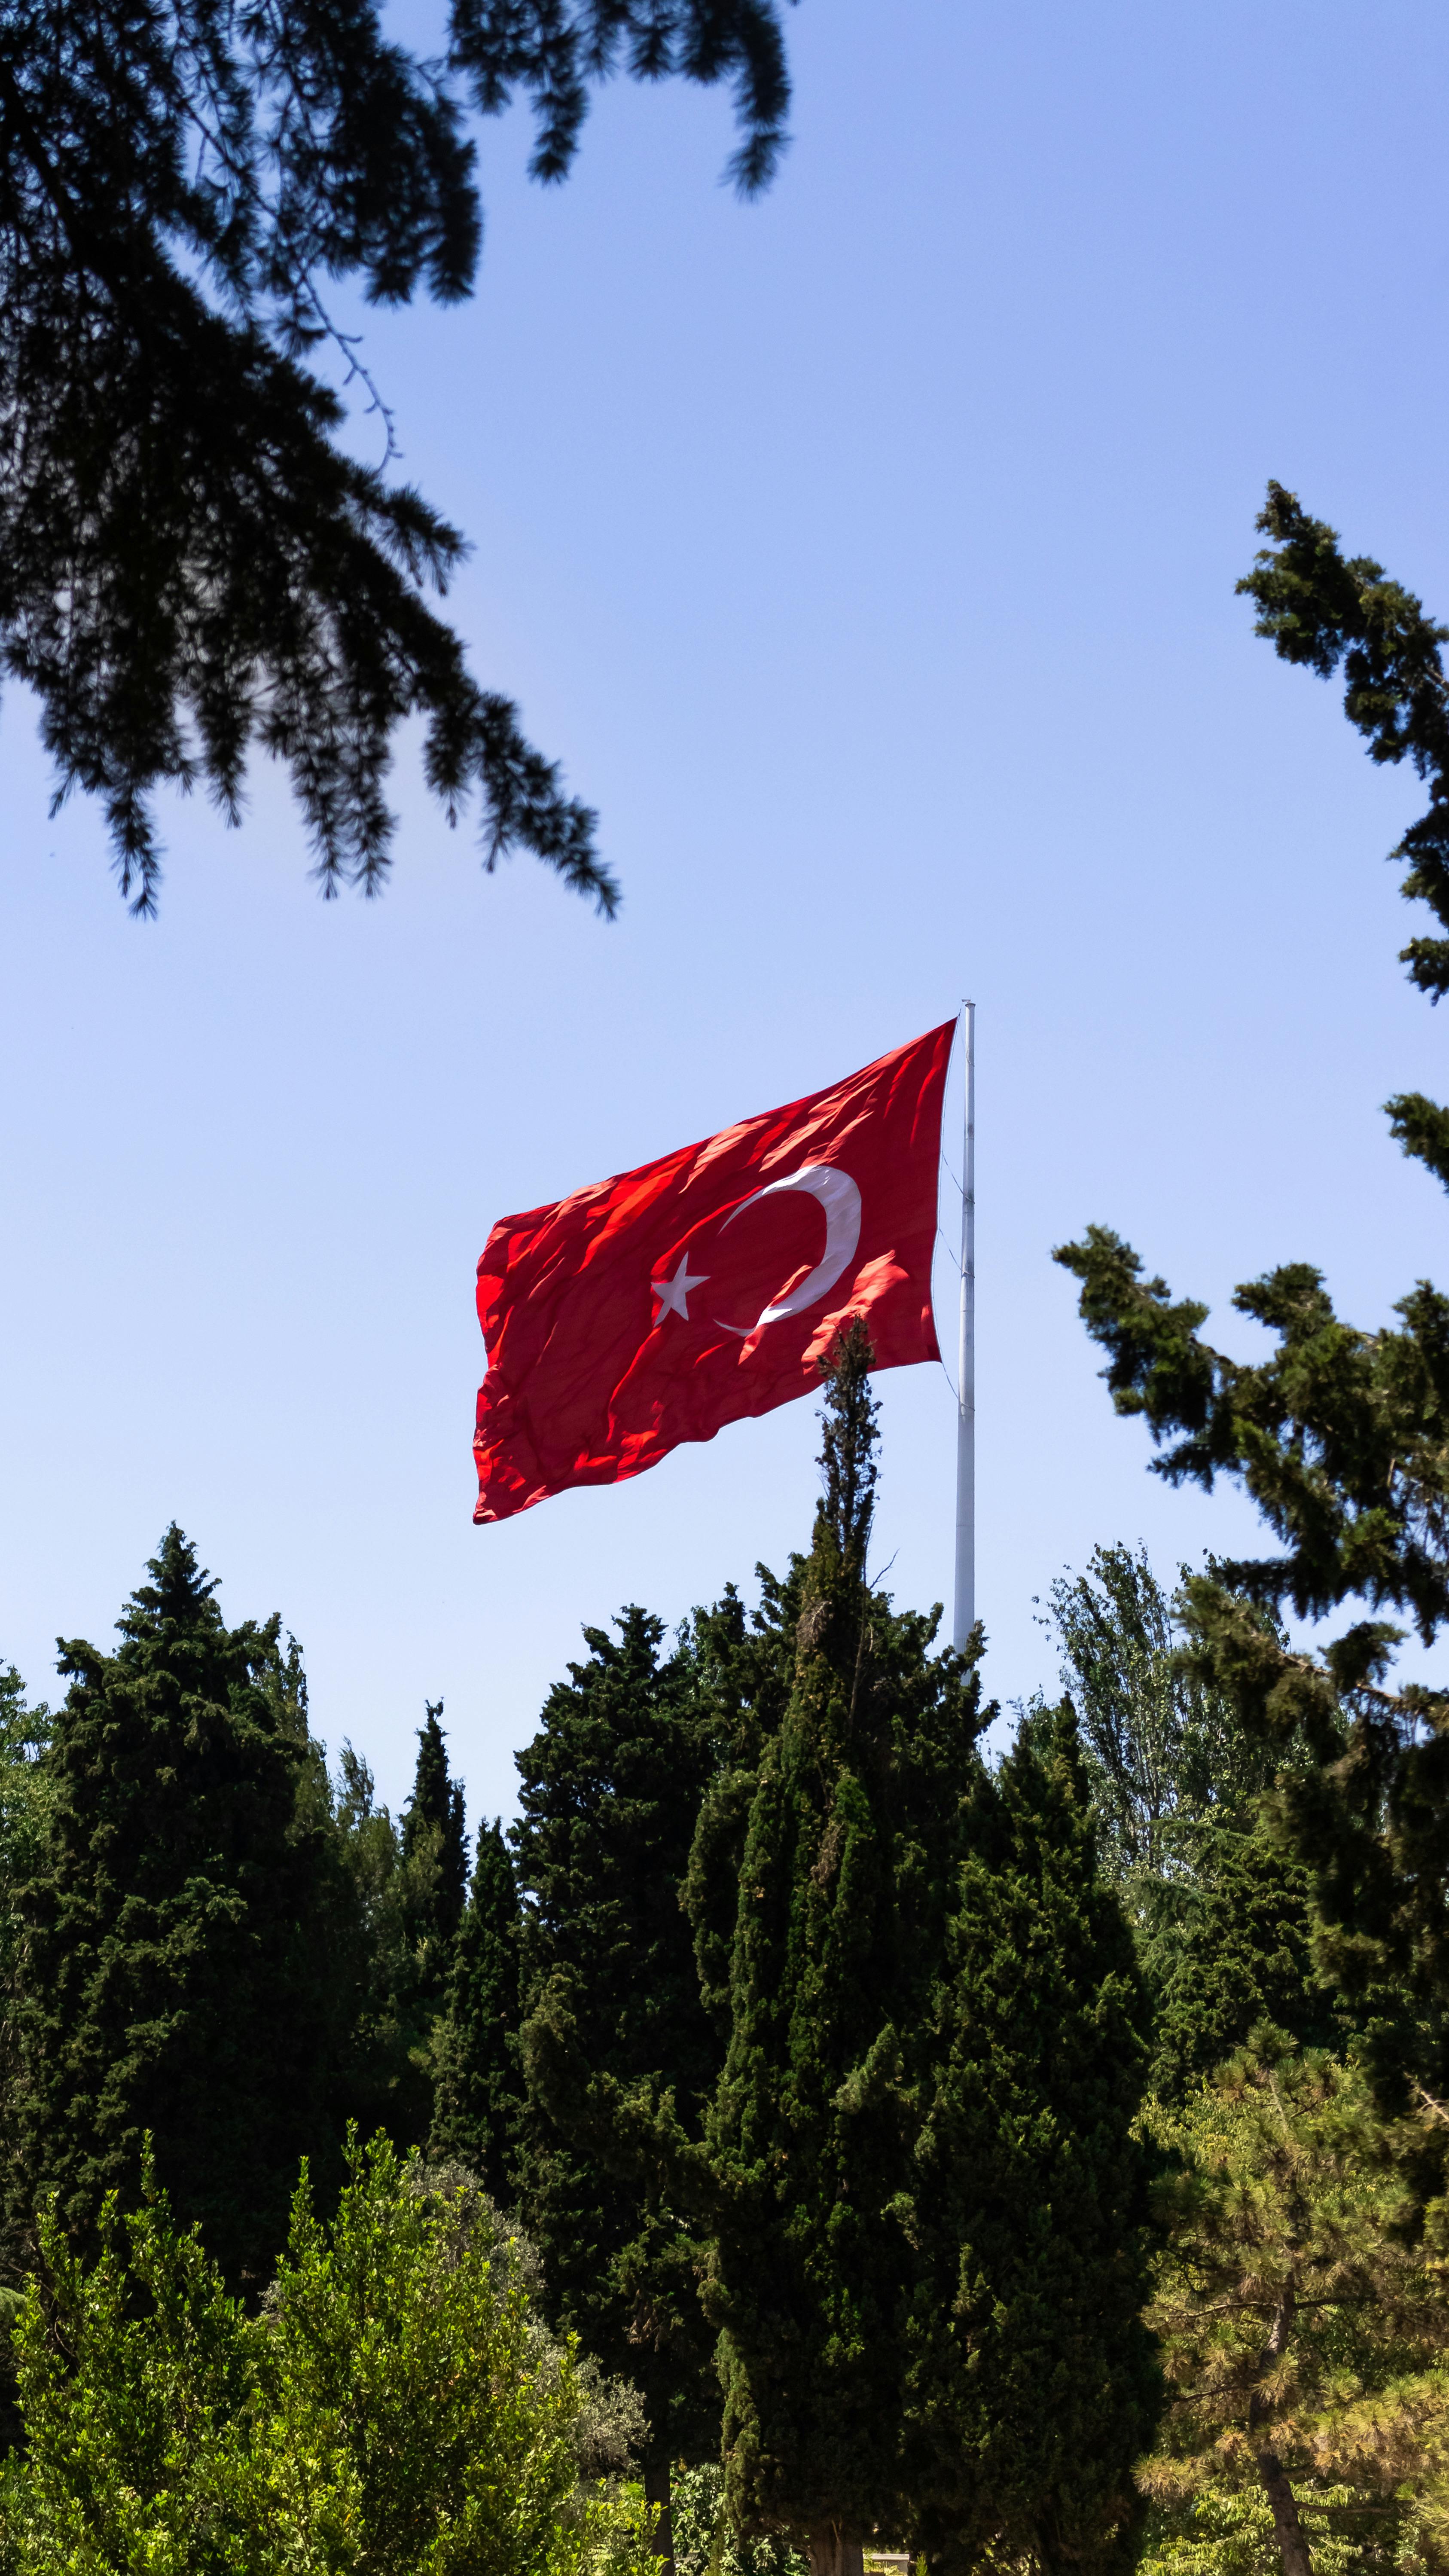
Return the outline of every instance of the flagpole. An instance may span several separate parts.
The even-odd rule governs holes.
[[[954,1644],[958,1651],[965,1648],[975,1621],[975,1014],[974,1001],[964,1002],[965,1088],[958,1391]]]

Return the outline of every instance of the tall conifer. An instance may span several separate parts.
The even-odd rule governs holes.
[[[173,1523],[119,1623],[123,1642],[110,1656],[82,1641],[63,1643],[59,1663],[70,1681],[47,1759],[51,1799],[40,1863],[18,1898],[24,1953],[16,2020],[20,2062],[17,2135],[26,2193],[57,2190],[62,2221],[72,2233],[89,2233],[108,2189],[132,2198],[139,2186],[143,2133],[153,2132],[157,2173],[184,2219],[199,2222],[231,2279],[265,2280],[282,2241],[300,2158],[318,2144],[327,2071],[324,1916],[325,1836],[297,1812],[307,1753],[281,1715],[279,1621],[228,1630],[190,1543]]]
[[[402,1817],[401,1846],[407,1877],[407,1904],[412,1935],[419,1952],[421,1983],[431,2002],[439,1998],[447,1976],[453,1940],[463,1915],[467,1886],[467,1844],[463,1785],[451,1777],[441,1720],[444,1703],[425,1702],[425,1724],[418,1732],[418,1754],[413,1789]]]
[[[1144,1966],[1154,2007],[1153,2092],[1164,2100],[1180,2101],[1243,2047],[1259,2024],[1268,2022],[1307,2046],[1328,2047],[1342,2041],[1350,2021],[1314,1967],[1312,1874],[1286,1850],[1259,1808],[1201,1819],[1185,1846],[1190,1875],[1173,1891],[1176,1901],[1144,1947]]]
[[[747,2526],[784,2528],[808,2544],[816,2570],[859,2562],[861,2542],[879,2527],[896,2537],[908,2519],[900,2447],[900,2301],[910,2249],[890,2208],[904,2181],[905,2048],[926,2007],[949,1891],[960,1783],[976,1769],[975,1741],[983,1721],[974,1674],[953,1659],[925,1673],[926,1623],[899,1622],[867,1584],[866,1562],[876,1471],[868,1344],[856,1326],[840,1348],[827,1395],[823,1498],[799,1592],[792,1687],[779,1732],[764,1745],[745,1831],[730,1975],[731,2035],[709,2134],[720,2205],[705,2304],[722,2333],[726,2459],[732,2507]],[[921,1825],[920,1842],[897,1855],[897,1826]]]
[[[521,2067],[519,2052],[519,1905],[513,1867],[499,1820],[479,1829],[471,1891],[455,1940],[445,2011],[436,2043],[435,2111],[429,2152],[435,2160],[457,2160],[475,2173],[495,2200],[505,2203],[512,2197],[512,2170],[520,2111]]]
[[[810,1557],[797,1573],[792,1685],[778,1732],[764,1744],[745,1828],[729,1977],[731,2038],[709,2130],[717,2214],[705,2306],[719,2328],[731,2505],[746,2528],[784,2530],[808,2547],[817,2576],[859,2568],[867,2539],[908,2540],[962,2569],[995,2547],[1050,2556],[1059,2542],[1087,2565],[1109,2561],[1130,2511],[1129,2463],[1151,2427],[1151,2371],[1135,2316],[1138,2165],[1130,2134],[1143,2060],[1130,1935],[1116,1899],[1097,1880],[1086,1787],[1067,1724],[994,1780],[977,1748],[985,1724],[975,1656],[930,1653],[937,1619],[898,1614],[867,1579],[876,1440],[864,1329],[843,1334],[829,1372],[821,1500]],[[719,1949],[717,1871],[696,1872],[706,1984]],[[1023,1948],[1002,1946],[1005,1919]]]
[[[1145,2068],[1144,2016],[1131,1932],[1115,1893],[1097,1873],[1091,1803],[1072,1710],[1034,1713],[995,1773],[977,1773],[968,1802],[969,1835],[921,2058],[909,2179],[892,2215],[910,2252],[911,2302],[904,2324],[903,2448],[912,2537],[944,2576],[961,2576],[996,2556],[1038,2567],[1130,2565],[1135,2507],[1130,2469],[1154,2431],[1161,2388],[1139,2312],[1147,2284],[1146,2167],[1133,2133]]]
[[[667,2509],[671,2461],[709,2456],[718,2444],[719,2390],[696,2288],[703,2247],[679,2175],[717,2077],[719,2044],[700,2000],[691,1933],[679,1900],[702,1794],[715,1760],[715,1740],[689,1639],[663,1654],[663,1622],[635,1606],[616,1619],[617,1636],[587,1628],[588,1658],[548,1695],[540,1733],[519,1756],[522,1818],[515,1830],[523,1913],[525,2111],[518,2166],[520,2212],[542,2256],[552,2317],[642,2392],[650,2422],[644,2460],[649,2495]]]

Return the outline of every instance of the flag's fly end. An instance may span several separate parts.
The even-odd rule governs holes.
[[[931,1264],[937,1229],[941,1121],[947,1066],[958,1023],[952,1019],[829,1087],[552,1204],[499,1221],[478,1267],[478,1311],[489,1358],[475,1428],[479,1523],[501,1520],[569,1487],[616,1482],[645,1470],[681,1442],[711,1439],[725,1425],[819,1390],[822,1365],[842,1324],[854,1314],[868,1324],[876,1370],[940,1359],[931,1303]]]

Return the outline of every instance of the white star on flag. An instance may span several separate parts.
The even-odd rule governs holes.
[[[667,1313],[675,1312],[688,1322],[687,1296],[690,1290],[704,1282],[708,1274],[693,1274],[688,1267],[688,1257],[686,1253],[681,1258],[675,1273],[670,1280],[657,1279],[651,1281],[651,1288],[659,1304],[654,1320],[656,1327]]]

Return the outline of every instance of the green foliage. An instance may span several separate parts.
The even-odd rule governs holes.
[[[21,1952],[15,1894],[33,1875],[43,1852],[50,1805],[49,1777],[43,1759],[52,1729],[51,1713],[45,1705],[27,1706],[22,1678],[12,1665],[0,1667],[0,2097],[8,2108],[14,2086],[16,1988]],[[10,2119],[4,2118],[5,2152],[10,2150]]]
[[[16,2010],[21,1944],[15,1892],[33,1876],[43,1850],[50,1802],[49,1781],[43,1758],[51,1734],[51,1713],[44,1704],[27,1706],[22,1678],[13,1666],[0,1666],[0,2450],[16,2435],[6,2330],[25,2266],[26,2245],[20,2218],[25,2205],[24,2179],[15,2157],[14,2106],[18,2072]]]
[[[1174,1610],[1145,1557],[1120,1546],[1095,1549],[1086,1576],[1059,1579],[1048,1596],[1062,1655],[1062,1676],[1077,1712],[1105,1867],[1122,1892],[1134,1925],[1155,2028],[1152,2090],[1172,2100],[1231,2055],[1264,2019],[1312,2044],[1332,2044],[1340,2027],[1314,1966],[1310,1875],[1282,1846],[1265,1810],[1276,1769],[1273,1748],[1246,1732],[1226,1692],[1185,1664]]]
[[[1119,1414],[1144,1417],[1156,1442],[1174,1441],[1152,1467],[1170,1483],[1195,1482],[1209,1491],[1219,1473],[1238,1477],[1284,1548],[1277,1558],[1222,1563],[1218,1584],[1273,1612],[1286,1603],[1299,1618],[1323,1618],[1352,1595],[1409,1614],[1427,1641],[1449,1612],[1449,1565],[1437,1536],[1446,1473],[1439,1457],[1449,1416],[1449,1303],[1425,1282],[1396,1306],[1405,1330],[1364,1333],[1338,1320],[1316,1269],[1293,1263],[1235,1291],[1232,1303],[1277,1336],[1279,1347],[1265,1362],[1237,1363],[1198,1338],[1208,1309],[1193,1300],[1173,1303],[1164,1280],[1142,1280],[1142,1260],[1112,1232],[1095,1226],[1053,1256],[1082,1281],[1082,1319],[1109,1356],[1104,1375]],[[1400,1630],[1382,1623],[1359,1623],[1334,1645],[1330,1679],[1346,1690],[1376,1678]],[[1332,1727],[1337,1704],[1330,1688],[1323,1710]]]
[[[1160,2511],[1159,2544],[1173,2568],[1188,2576],[1200,2509],[1239,2532],[1228,2553],[1247,2567],[1250,2534],[1262,2535],[1261,2506],[1242,2525],[1225,2508],[1260,2493],[1276,2524],[1283,2566],[1291,2571],[1301,2508],[1308,2503],[1353,2567],[1442,2569],[1449,2561],[1449,2262],[1442,2201],[1421,2226],[1408,2170],[1421,2140],[1384,2124],[1359,2071],[1267,2031],[1175,2114],[1154,2114],[1155,2136],[1177,2159],[1158,2187],[1170,2233],[1148,2319],[1160,2338],[1171,2398],[1159,2445],[1140,2478]]]
[[[443,1705],[426,1704],[426,1723],[420,1731],[414,1787],[402,1820],[401,1845],[406,1877],[410,1937],[417,1955],[419,1986],[433,2008],[440,2006],[450,1967],[453,1943],[464,1909],[468,1879],[463,1786],[450,1777],[441,1720]]]
[[[695,2288],[703,2256],[684,2174],[718,2067],[718,2042],[700,2000],[691,1936],[679,1899],[700,1800],[716,1758],[711,1712],[698,1701],[695,1659],[687,1639],[662,1655],[663,1623],[634,1606],[617,1618],[617,1638],[586,1628],[589,1657],[548,1695],[540,1732],[519,1756],[521,1821],[514,1829],[522,1914],[524,2108],[516,2170],[520,2212],[542,2258],[552,2314],[606,2364],[637,2383],[649,2413],[646,2467],[708,2454],[717,2439],[719,2395]]]
[[[909,2253],[910,2309],[903,2326],[907,2488],[915,2507],[908,2527],[933,2566],[965,2576],[989,2556],[1084,2567],[1129,2566],[1135,2513],[1129,2469],[1155,2427],[1161,2385],[1139,2313],[1146,2278],[1146,2165],[1133,2133],[1144,2078],[1143,2009],[1130,1931],[1113,1891],[1096,1873],[1094,1820],[1070,1708],[1031,1717],[996,1772],[979,1776],[966,1807],[967,1838],[921,2062],[909,2180],[891,2210]]]
[[[1139,1905],[1182,1865],[1184,1827],[1212,1807],[1241,1808],[1271,1782],[1271,1768],[1260,1747],[1246,1737],[1226,1696],[1183,1667],[1171,1605],[1145,1557],[1120,1544],[1094,1548],[1086,1574],[1058,1578],[1047,1597],[1062,1658],[1062,1681],[1071,1696],[1098,1823],[1102,1864],[1117,1884]]]
[[[747,2538],[732,2527],[727,2514],[724,2473],[717,2462],[709,2461],[684,2469],[675,2479],[673,2489],[673,2551],[678,2576],[807,2576],[807,2562],[777,2535]]]
[[[1365,1332],[1338,1317],[1315,1267],[1290,1263],[1235,1291],[1234,1305],[1278,1338],[1266,1361],[1238,1363],[1201,1338],[1206,1306],[1173,1296],[1116,1234],[1096,1225],[1055,1255],[1080,1280],[1082,1320],[1107,1354],[1106,1378],[1118,1412],[1143,1416],[1160,1450],[1154,1471],[1210,1490],[1221,1475],[1242,1484],[1280,1544],[1279,1555],[1223,1565],[1185,1584],[1186,1618],[1199,1661],[1264,1745],[1293,1754],[1277,1802],[1293,1849],[1313,1873],[1319,1966],[1344,1993],[1365,2035],[1384,2102],[1441,2095],[1449,2082],[1449,1935],[1440,1894],[1449,1874],[1449,1693],[1414,1683],[1386,1688],[1401,1616],[1431,1645],[1449,1616],[1449,1299],[1423,1279],[1397,1304],[1398,1328]],[[1399,848],[1413,862],[1404,886],[1449,921],[1449,733],[1440,647],[1447,634],[1369,559],[1344,561],[1332,530],[1305,517],[1292,496],[1273,484],[1260,524],[1275,541],[1246,582],[1277,651],[1326,675],[1343,663],[1347,712],[1379,762],[1410,758],[1430,783],[1431,807]],[[1449,1114],[1414,1094],[1389,1103],[1395,1135],[1443,1179],[1449,1179]],[[1290,1648],[1278,1620],[1285,1608],[1317,1624],[1350,1602],[1366,1611],[1312,1654]],[[1415,941],[1405,953],[1414,979],[1434,996],[1449,986],[1449,943]]]
[[[1255,632],[1272,641],[1279,656],[1329,678],[1341,665],[1345,679],[1344,711],[1380,765],[1409,761],[1430,786],[1430,810],[1405,833],[1392,855],[1411,863],[1401,889],[1407,899],[1425,899],[1444,928],[1449,929],[1449,699],[1441,653],[1449,628],[1428,619],[1418,598],[1388,577],[1373,558],[1343,558],[1335,530],[1305,515],[1295,496],[1273,481],[1257,525],[1274,542],[1257,556],[1254,568],[1237,586],[1260,607]],[[1414,983],[1436,1000],[1449,988],[1449,940],[1414,939],[1401,954]],[[1405,1150],[1418,1152],[1416,1112],[1433,1108],[1414,1096],[1405,1102]]]
[[[826,1483],[810,1556],[792,1582],[788,1697],[778,1729],[763,1740],[745,1827],[729,1978],[731,2038],[709,2130],[716,2233],[705,2293],[726,2386],[725,2459],[733,2517],[748,2530],[784,2533],[822,2553],[872,2532],[919,2539],[944,2566],[976,2564],[982,2550],[1069,2547],[1088,2564],[1108,2562],[1131,2506],[1128,2468],[1151,2423],[1153,2377],[1134,2310],[1140,2287],[1141,2164],[1131,2137],[1143,2062],[1130,1934],[1114,1896],[1096,1880],[1086,1784],[1066,1720],[1049,1720],[994,1779],[977,1750],[986,1723],[974,1658],[930,1654],[936,1620],[898,1614],[866,1578],[875,1439],[867,1341],[857,1327],[839,1346],[827,1396]],[[701,1956],[713,1958],[718,1917],[707,1909]],[[704,1868],[693,1884],[710,1901],[716,1881]]]
[[[343,1743],[335,1784],[324,1784],[324,1823],[334,1868],[336,1899],[329,1981],[334,2003],[337,2067],[332,2097],[332,2122],[338,2134],[349,2117],[368,2130],[381,2126],[401,2149],[423,2142],[431,2117],[430,2053],[433,2015],[421,1981],[401,1832],[387,1806],[377,1803],[372,1772],[350,1744]]]
[[[277,2563],[264,2544],[250,2467],[247,2419],[254,2390],[253,2332],[194,2233],[178,2233],[148,2171],[142,2206],[125,2224],[109,2195],[98,2223],[99,2259],[88,2271],[74,2251],[53,2207],[41,2213],[41,2271],[30,2282],[14,2334],[28,2457],[11,2456],[0,2500],[6,2576],[46,2570],[62,2576],[100,2576],[152,2568],[165,2576],[210,2576]]]
[[[759,1564],[760,1604],[747,1619],[741,1599],[731,1584],[713,1610],[695,1612],[692,1634],[700,1697],[718,1746],[717,1763],[701,1801],[684,1883],[683,1902],[693,1929],[701,1999],[715,2029],[721,2063],[731,2025],[731,1969],[744,1841],[764,1750],[780,1732],[794,1680],[795,1636],[807,1559],[795,1553],[783,1582]]]
[[[881,2524],[898,2528],[905,2510],[900,2458],[898,2329],[906,2247],[891,2204],[910,2176],[902,2047],[922,2024],[946,1908],[962,1782],[974,1770],[983,1714],[974,1672],[951,1658],[926,1662],[932,1622],[897,1619],[865,1582],[875,1424],[864,1352],[855,1336],[829,1384],[824,1493],[797,1597],[790,1693],[779,1730],[763,1744],[746,1823],[730,1969],[731,2038],[708,2134],[718,2202],[706,2304],[721,2334],[727,2468],[732,2512],[748,2528],[786,2530],[802,2543],[831,2523],[859,2536]]]
[[[549,2337],[531,2306],[524,2254],[490,2204],[461,2178],[432,2174],[379,2139],[365,2153],[350,2144],[347,2181],[331,2228],[318,2221],[304,2181],[293,2209],[287,2253],[259,2316],[230,2300],[196,2233],[181,2234],[154,2188],[127,2222],[107,2202],[99,2263],[83,2269],[52,2215],[44,2225],[46,2284],[33,2283],[17,2333],[28,2455],[10,2463],[2,2503],[5,2576],[413,2576],[645,2576],[651,2561],[636,2519],[585,2457],[598,2418],[569,2350]]]
[[[1430,1643],[1449,1612],[1449,1558],[1440,1535],[1449,1498],[1449,1303],[1424,1282],[1398,1308],[1406,1329],[1365,1334],[1338,1321],[1315,1270],[1293,1265],[1235,1293],[1234,1304],[1277,1332],[1280,1348],[1264,1362],[1236,1363],[1198,1338],[1204,1308],[1172,1302],[1163,1280],[1143,1281],[1139,1256],[1102,1228],[1055,1256],[1082,1280],[1082,1317],[1109,1355],[1105,1374],[1119,1412],[1144,1415],[1157,1441],[1171,1441],[1155,1470],[1211,1489],[1220,1473],[1241,1482],[1284,1547],[1278,1557],[1226,1563],[1184,1584],[1184,1616],[1206,1672],[1234,1701],[1246,1727],[1285,1765],[1280,1804],[1293,1849],[1314,1874],[1319,1964],[1371,2030],[1382,2082],[1390,2087],[1409,2069],[1437,2091],[1449,2061],[1449,1949],[1439,1892],[1449,1872],[1449,1696],[1414,1684],[1389,1692],[1383,1678],[1401,1628],[1377,1617],[1357,1619],[1312,1657],[1286,1643],[1277,1616],[1283,1606],[1316,1621],[1361,1595],[1369,1609],[1405,1609]]]
[[[344,405],[303,359],[327,340],[393,439],[381,398],[327,308],[332,280],[353,278],[369,303],[467,294],[482,234],[465,110],[496,115],[521,93],[538,116],[534,176],[557,181],[570,169],[593,85],[614,72],[734,84],[743,138],[732,171],[745,192],[765,184],[782,148],[788,87],[775,0],[451,0],[436,59],[387,38],[374,0],[320,11],[295,0],[238,12],[218,0],[165,0],[153,9],[20,0],[5,11],[0,87],[0,664],[35,690],[61,796],[78,784],[103,799],[124,889],[150,910],[159,872],[150,798],[156,784],[203,785],[236,822],[252,743],[288,764],[325,885],[382,883],[394,824],[383,794],[393,734],[406,716],[422,718],[424,774],[451,819],[476,796],[487,863],[521,845],[612,911],[616,889],[595,853],[592,817],[521,734],[515,706],[471,677],[457,636],[424,599],[445,589],[466,548],[417,491],[355,461],[338,442]]]
[[[1234,2054],[1266,2020],[1306,2045],[1327,2047],[1343,2038],[1345,2019],[1316,1972],[1311,1874],[1287,1853],[1260,1807],[1235,1815],[1212,1815],[1193,1821],[1186,1836],[1186,1875],[1171,1887],[1143,1948],[1143,1964],[1154,2006],[1153,2092],[1174,2102]]]
[[[1148,2515],[1146,2539],[1139,2565],[1142,2576],[1281,2576],[1281,2559],[1271,2506],[1262,2491],[1225,2492],[1210,2487],[1175,2511],[1160,2508]],[[1362,2510],[1351,2489],[1309,2482],[1299,2485],[1297,2501],[1301,2529],[1310,2551],[1314,2576],[1391,2576],[1399,2576],[1393,2550],[1365,2537]],[[1345,2507],[1351,2511],[1350,2529],[1343,2528]]]
[[[507,2204],[513,2194],[513,2166],[521,2109],[522,2079],[519,2046],[519,1904],[513,1869],[499,1820],[479,1829],[471,1892],[455,1941],[445,2011],[437,2036],[435,2104],[430,2153],[434,2158],[455,2160],[476,2173],[495,2200]]]
[[[450,1779],[435,1711],[423,1731],[415,1789],[400,1822],[377,1800],[371,1769],[347,1742],[341,1749],[334,1783],[321,1767],[316,1810],[328,1847],[332,1904],[328,1978],[333,2005],[335,2071],[331,2093],[333,2130],[339,2137],[349,2118],[367,2130],[381,2126],[401,2150],[425,2143],[432,2127],[437,2056],[446,2008],[466,1862],[462,1786]]]
[[[0,1881],[8,1891],[29,1877],[43,1846],[49,1803],[49,1787],[43,1759],[52,1731],[51,1711],[43,1704],[27,1705],[22,1678],[13,1666],[0,1666]],[[0,1914],[0,1972],[8,1992],[13,1963],[13,1925],[7,1906]]]
[[[94,2229],[106,2193],[135,2196],[144,2132],[154,2132],[157,2169],[185,2219],[200,2219],[228,2279],[266,2279],[281,2241],[299,2160],[323,2135],[330,2012],[326,1957],[328,1860],[322,1831],[298,1810],[309,1766],[284,1708],[279,1621],[228,1630],[189,1543],[173,1524],[119,1623],[123,1642],[112,1656],[78,1640],[62,1645],[61,1670],[71,1678],[46,1759],[48,1814],[33,1877],[15,1896],[25,1960],[15,2014],[19,2064],[15,2126],[26,2200],[56,2188],[63,2224],[83,2237]]]

